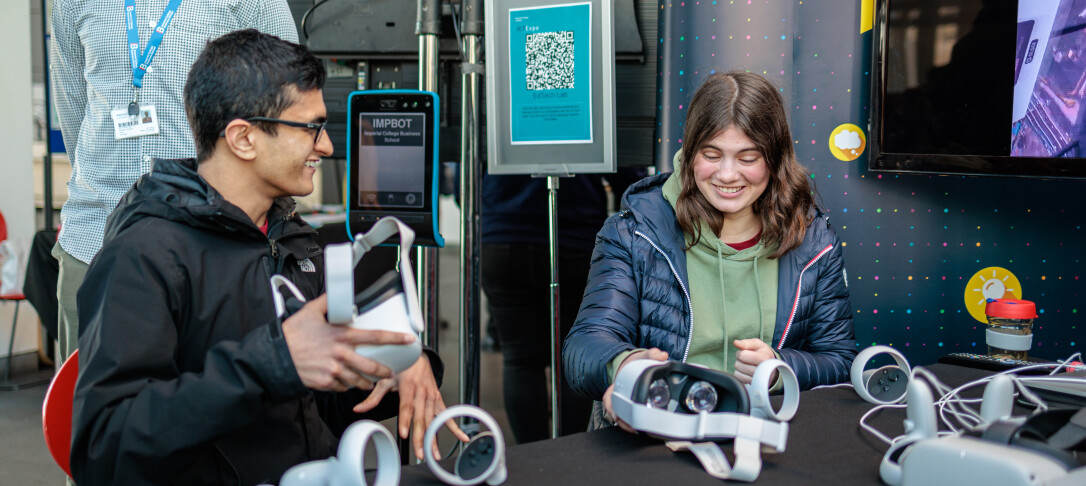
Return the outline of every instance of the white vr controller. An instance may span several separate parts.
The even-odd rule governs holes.
[[[339,445],[337,455],[323,460],[313,461],[297,465],[286,471],[280,481],[280,486],[367,486],[364,461],[368,447],[371,443],[376,453],[377,469],[374,486],[395,486],[399,484],[401,470],[399,453],[395,441],[389,431],[379,423],[368,420],[363,420],[353,424],[346,429]]]
[[[485,482],[492,486],[500,485],[507,479],[507,471],[505,461],[505,445],[503,433],[494,418],[481,408],[466,404],[449,407],[437,415],[430,424],[424,435],[424,453],[427,466],[441,481],[454,486],[470,486]],[[433,450],[438,432],[446,421],[462,417],[469,417],[477,420],[489,430],[473,436],[463,448],[455,463],[453,474],[443,468],[434,457]]]
[[[870,403],[882,405],[898,403],[906,398],[906,391],[911,375],[911,369],[909,363],[903,355],[892,347],[881,345],[867,347],[854,359],[850,373],[852,385],[861,398]],[[895,364],[869,370],[865,369],[873,357],[886,354],[894,358]]]
[[[482,409],[471,405],[457,405],[444,410],[433,419],[424,436],[424,450],[427,465],[438,479],[452,486],[473,486],[484,482],[491,486],[496,486],[505,482],[507,475],[505,460],[505,444],[502,431],[492,416]],[[401,472],[400,455],[394,438],[385,427],[374,421],[361,420],[347,428],[339,444],[337,455],[327,459],[307,462],[288,469],[281,478],[279,486],[367,486],[365,458],[370,447],[377,457],[375,486],[395,486],[399,484]],[[438,431],[447,420],[469,417],[477,420],[489,429],[474,436],[463,448],[451,473],[443,468],[432,454]]]

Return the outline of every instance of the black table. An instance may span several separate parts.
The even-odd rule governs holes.
[[[505,455],[508,474],[507,485],[531,484],[594,485],[720,485],[725,483],[707,474],[691,452],[670,452],[662,441],[641,435],[632,435],[614,427],[510,447]],[[762,454],[763,466],[756,484],[806,485],[811,484],[880,484],[878,468],[887,445],[859,427],[859,418],[875,405],[865,402],[849,387],[806,391],[802,393],[798,413],[790,423],[787,450],[781,454]],[[925,366],[948,385],[957,386],[990,373],[985,371],[942,364]],[[892,438],[903,433],[904,409],[882,410],[867,423]],[[403,467],[401,485],[443,485],[424,464]],[[731,444],[723,447],[732,463]],[[979,396],[983,387],[978,387],[975,392],[963,396]]]

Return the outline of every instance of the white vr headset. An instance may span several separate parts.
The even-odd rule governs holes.
[[[744,385],[731,375],[701,367],[673,361],[638,360],[625,364],[616,377],[612,399],[612,408],[616,416],[636,430],[670,441],[667,445],[674,450],[688,449],[695,454],[709,473],[717,478],[747,481],[756,480],[761,468],[761,451],[764,447],[769,452],[785,452],[788,430],[788,422],[798,410],[799,392],[798,380],[793,370],[781,360],[769,359],[757,366],[751,385]],[[774,410],[769,399],[770,380],[776,370],[782,379],[784,399],[779,410]],[[733,469],[714,441],[734,439],[736,462]]]
[[[409,251],[414,241],[414,231],[394,217],[385,217],[377,221],[367,233],[356,235],[353,243],[332,244],[325,247],[325,270],[328,322],[366,330],[379,330],[419,335],[423,330],[423,319],[413,273],[411,269]],[[367,251],[384,242],[398,233],[400,237],[400,271],[387,273],[366,289],[356,295],[354,288],[354,268]],[[416,339],[412,343],[400,345],[359,345],[355,350],[360,355],[378,362],[398,373],[413,365],[421,353],[421,339]],[[287,306],[278,290],[279,284],[288,287],[298,301],[306,301],[293,283],[278,274],[271,279],[277,314],[281,319],[287,312]]]
[[[1014,385],[1010,376],[1001,375],[994,378],[985,389],[981,412],[983,422],[973,431],[940,434],[930,386],[915,377],[907,383],[907,418],[904,422],[906,434],[895,440],[884,456],[880,465],[880,478],[889,486],[918,486],[934,484],[994,484],[1020,486],[1065,486],[1086,484],[1086,466],[1077,460],[1072,452],[1086,450],[1086,409],[1048,411],[1029,417],[1012,417]]]

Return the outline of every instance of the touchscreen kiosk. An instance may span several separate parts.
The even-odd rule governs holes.
[[[370,90],[351,92],[348,101],[348,146],[347,150],[348,180],[346,191],[347,229],[349,236],[365,232],[381,217],[394,216],[410,226],[416,233],[416,245],[442,247],[444,241],[438,230],[437,214],[438,176],[437,152],[438,148],[438,96],[431,92],[408,90]]]

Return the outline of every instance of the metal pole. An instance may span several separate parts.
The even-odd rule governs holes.
[[[460,403],[479,405],[480,317],[480,230],[479,225],[480,203],[477,190],[480,184],[478,144],[481,117],[478,112],[483,70],[480,61],[481,38],[484,32],[483,17],[483,5],[481,0],[464,0],[462,4],[461,41],[465,58],[462,62],[462,83],[461,144],[460,165],[461,169],[460,188],[461,220],[460,237],[461,241],[460,256],[461,279],[460,284],[461,303],[460,324]]]
[[[551,372],[550,376],[552,421],[551,426],[551,438],[557,438],[561,427],[560,400],[561,391],[560,384],[560,339],[561,335],[560,310],[560,291],[559,274],[557,192],[559,184],[559,177],[550,174],[547,178],[548,200],[548,228],[551,277],[550,285],[551,289],[550,298],[551,324],[550,331],[551,357]]]
[[[438,64],[441,12],[440,0],[418,0],[418,7],[416,33],[419,37],[419,88],[425,91],[438,92]],[[438,349],[438,267],[437,250],[433,247],[421,247],[417,248],[416,269],[418,292],[426,323],[422,342],[436,353]],[[433,207],[434,213],[438,212],[439,208]],[[440,164],[435,159],[434,164]]]
[[[440,32],[441,11],[440,0],[418,0],[417,11],[416,33],[419,37],[419,72],[418,85],[420,90],[437,92],[438,74],[438,51]],[[418,246],[416,256],[417,289],[425,323],[422,339],[424,344],[436,353],[438,349],[438,324],[439,320],[438,307],[438,264],[437,251],[435,247]],[[402,464],[408,464],[411,456],[409,441],[400,439],[400,454]],[[435,206],[432,211],[438,213],[439,207]],[[441,163],[436,159],[435,164]]]
[[[48,11],[47,6],[48,0],[41,0],[41,10],[43,47],[42,51],[43,65],[43,80],[45,123],[45,152],[43,158],[43,200],[44,230],[53,230],[53,187],[51,133],[51,118],[52,110],[49,65],[49,48]]]

